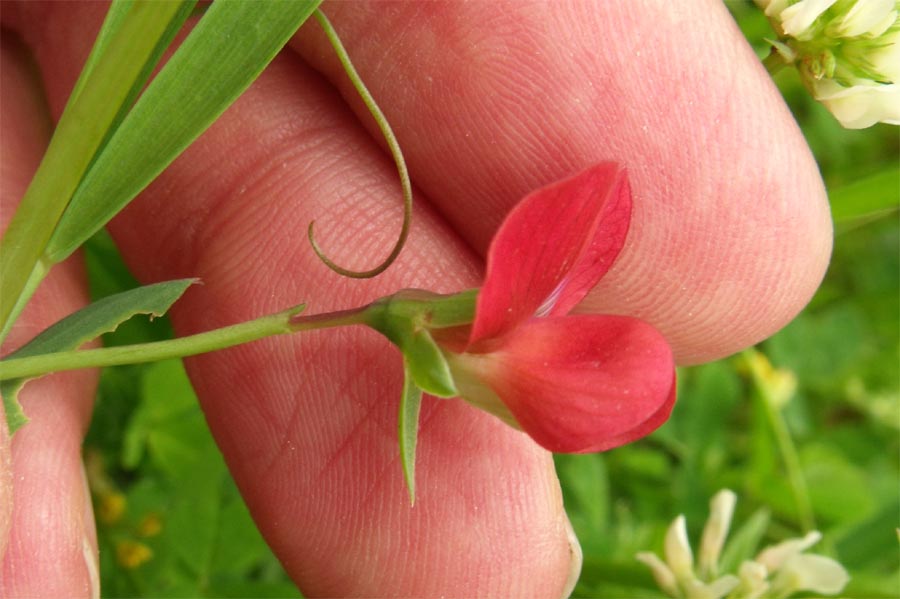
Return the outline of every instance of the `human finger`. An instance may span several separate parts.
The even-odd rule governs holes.
[[[362,76],[381,103],[406,152],[414,179],[441,215],[482,255],[504,214],[527,192],[604,159],[621,162],[628,168],[635,206],[629,239],[615,266],[582,305],[584,311],[620,313],[645,319],[666,334],[680,363],[695,363],[723,357],[773,334],[804,306],[818,286],[831,254],[831,222],[824,191],[814,160],[785,104],[721,2],[708,0],[675,3],[647,0],[631,2],[357,2],[324,4]],[[372,125],[322,33],[309,23],[291,45],[338,88],[365,124]]]
[[[51,376],[26,384],[19,396],[24,412],[31,420],[10,439],[3,423],[0,435],[0,597],[99,596],[98,558],[92,508],[81,459],[81,443],[88,425],[97,373],[86,371]],[[5,228],[36,169],[49,135],[49,116],[23,47],[6,33],[0,41],[0,93],[3,109],[0,113],[0,134],[4,146],[0,157],[0,231]],[[36,292],[4,344],[4,355],[59,319],[83,306],[86,301],[83,267],[76,256],[54,268]]]
[[[419,444],[416,506],[409,508],[396,449],[396,408],[401,385],[400,357],[383,340],[366,330],[313,333],[267,341],[190,360],[188,366],[212,430],[263,533],[301,588],[313,595],[562,595],[579,565],[550,457],[522,435],[458,402],[426,402]],[[419,205],[409,243],[398,264],[376,282],[345,281],[326,269],[312,254],[302,233],[310,219],[319,216],[320,242],[338,262],[356,268],[372,263],[379,248],[390,246],[398,226],[398,189],[393,168],[325,82],[292,55],[278,58],[260,79],[220,120],[113,223],[112,230],[130,264],[144,281],[178,277],[188,272],[205,282],[188,292],[171,314],[182,335],[234,322],[307,299],[313,311],[355,306],[410,285],[448,292],[477,284],[479,260],[423,202]],[[53,105],[59,107],[96,24],[97,14],[54,13],[54,7],[22,19],[31,39],[45,40],[38,52]],[[63,20],[70,25],[60,37],[45,35]]]

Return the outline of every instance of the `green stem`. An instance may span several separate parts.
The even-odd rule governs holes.
[[[0,380],[35,377],[59,371],[137,363],[184,357],[219,350],[271,336],[305,330],[320,329],[365,323],[367,307],[305,317],[298,317],[301,306],[246,322],[198,334],[165,341],[106,348],[66,351],[0,361]]]
[[[786,421],[771,390],[756,368],[751,365],[751,371],[755,386],[762,399],[768,419],[784,464],[797,509],[800,522],[805,531],[816,530],[816,524],[808,490],[798,453]],[[748,363],[752,364],[751,352],[756,352],[751,349],[746,352]]]
[[[398,142],[387,120],[363,82],[352,63],[336,32],[324,14],[318,8],[314,14],[335,52],[342,66],[379,128],[387,144],[397,169],[401,184],[404,206],[403,222],[399,236],[391,252],[383,262],[370,270],[362,271],[355,271],[339,266],[326,256],[314,239],[314,227],[315,221],[311,221],[308,228],[308,238],[315,253],[330,269],[344,276],[354,278],[371,278],[383,272],[396,260],[403,248],[409,233],[412,216],[412,188],[404,158]]]
[[[768,56],[765,57],[762,61],[770,76],[773,76],[783,69],[787,64],[782,56],[777,51],[773,49]]]
[[[805,531],[816,530],[816,525],[808,490],[797,450],[786,422],[780,410],[776,409],[772,403],[766,400],[767,411],[773,431],[783,459],[798,511],[798,516]]]

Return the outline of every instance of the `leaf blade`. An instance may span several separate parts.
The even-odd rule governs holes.
[[[118,5],[100,42],[103,52],[97,52],[77,85],[78,91],[67,104],[41,163],[0,243],[0,331],[0,338],[4,337],[18,312],[24,305],[23,292],[31,293],[49,269],[49,264],[41,259],[58,223],[96,153],[121,114],[123,104],[136,93],[135,88],[141,84],[140,77],[149,74],[149,61],[159,54],[159,38],[169,33],[180,17],[183,23],[185,3],[137,1],[128,4],[127,11]]]
[[[196,279],[181,279],[141,287],[103,298],[64,318],[47,328],[30,341],[3,359],[22,358],[66,350],[74,349],[104,333],[113,331],[120,324],[138,314],[162,316]],[[0,393],[3,399],[9,431],[13,433],[28,421],[18,402],[18,394],[27,379],[18,378],[0,382]]]
[[[900,208],[900,167],[892,166],[872,175],[849,184],[829,190],[829,200],[833,218],[837,223],[870,217]]]
[[[281,0],[261,3],[241,0],[227,3],[214,3],[165,67],[152,82],[119,127],[80,185],[46,248],[45,259],[54,263],[64,259],[124,207],[218,117],[251,83],[319,4],[320,0]]]

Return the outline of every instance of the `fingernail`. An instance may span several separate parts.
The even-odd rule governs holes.
[[[82,462],[82,475],[84,486],[83,495],[85,504],[82,519],[83,536],[82,541],[82,550],[86,568],[89,596],[93,599],[100,599],[99,557],[96,542],[93,511],[90,489],[85,468]]]
[[[583,563],[583,554],[582,549],[570,521],[566,518],[565,522],[567,538],[569,544],[570,562],[570,568],[568,577],[561,596],[563,599],[567,599],[572,594],[579,579]]]
[[[83,540],[83,553],[85,561],[89,585],[89,596],[93,599],[100,599],[100,589],[99,566],[97,553],[90,539],[86,536]]]

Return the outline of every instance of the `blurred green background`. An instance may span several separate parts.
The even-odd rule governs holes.
[[[832,267],[814,300],[792,324],[758,347],[729,359],[680,371],[679,400],[670,421],[649,438],[605,454],[556,457],[568,512],[584,549],[585,563],[575,597],[662,597],[647,568],[633,558],[639,550],[661,551],[664,532],[676,514],[686,514],[690,538],[697,543],[712,494],[725,487],[734,490],[739,498],[725,561],[735,565],[763,546],[818,528],[826,536],[813,550],[840,560],[852,577],[841,596],[867,598],[900,596],[900,554],[896,530],[900,520],[900,229],[897,210],[900,181],[898,128],[883,125],[860,131],[845,130],[806,93],[794,71],[786,69],[775,78],[810,143],[829,190],[837,225]],[[300,597],[259,535],[212,440],[179,361],[105,369],[85,452],[97,513],[103,595],[109,597]],[[136,286],[103,233],[90,241],[86,252],[95,298]],[[749,2],[731,2],[728,6],[761,57],[767,51],[763,39],[772,35],[765,17]],[[129,322],[105,340],[107,344],[136,343],[168,336],[166,322]]]

